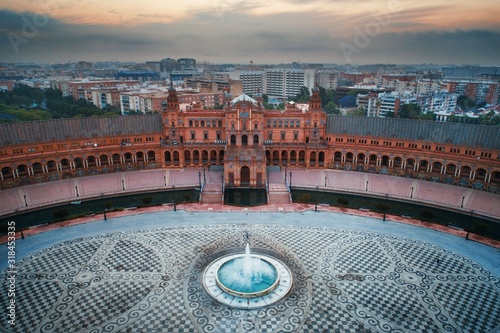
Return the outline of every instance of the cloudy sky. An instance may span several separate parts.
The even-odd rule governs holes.
[[[420,63],[500,65],[500,2],[496,0],[443,0],[439,1],[379,0],[250,0],[105,0],[0,0],[0,61],[66,62],[71,61],[147,61],[165,58],[194,57],[199,62],[223,63],[228,62],[248,63],[252,59],[254,63],[313,62],[346,64],[377,63]]]

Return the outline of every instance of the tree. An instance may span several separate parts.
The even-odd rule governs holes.
[[[351,115],[355,116],[366,116],[366,111],[364,107],[360,106],[361,107],[358,107],[356,111]]]
[[[304,103],[309,101],[310,97],[309,89],[307,87],[303,86],[302,86],[299,91],[299,93],[292,99],[296,101],[294,102],[300,103]]]
[[[331,101],[324,107],[324,111],[328,114],[340,114],[340,110],[338,109],[337,105],[335,105],[333,101]]]
[[[403,104],[398,112],[398,117],[400,118],[413,119],[420,119],[421,109],[417,104],[411,103],[409,104]]]
[[[457,106],[458,106],[463,110],[467,110],[475,107],[476,105],[476,103],[469,97],[464,95],[460,95],[457,99]]]
[[[322,87],[319,87],[320,93],[320,97],[322,102],[322,106],[323,108],[330,102],[334,102],[335,104],[335,91],[331,89],[326,89]]]
[[[480,124],[487,125],[499,126],[500,124],[500,115],[496,115],[494,111],[492,110],[486,114],[479,116],[479,120],[478,118]]]

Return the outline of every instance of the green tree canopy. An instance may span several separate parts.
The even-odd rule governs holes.
[[[475,107],[476,105],[476,104],[472,99],[467,96],[463,95],[460,95],[457,99],[457,106],[458,106],[463,110],[467,110]]]
[[[324,107],[324,111],[328,114],[340,114],[340,111],[333,101],[331,101]]]
[[[398,117],[400,118],[413,119],[420,119],[421,112],[421,108],[416,104],[412,103],[408,104],[402,104],[398,112]]]

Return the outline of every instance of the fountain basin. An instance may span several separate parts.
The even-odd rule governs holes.
[[[269,256],[257,254],[251,254],[252,259],[259,259],[264,268],[269,264],[271,271],[276,271],[276,277],[271,279],[272,283],[267,282],[254,290],[243,287],[236,287],[222,278],[223,283],[218,275],[223,265],[228,268],[233,265],[239,266],[238,260],[243,260],[246,254],[235,254],[221,257],[210,263],[206,268],[202,277],[202,283],[205,290],[211,298],[223,304],[234,308],[245,309],[256,309],[268,306],[279,301],[289,293],[292,287],[292,275],[290,270],[281,261]],[[233,263],[226,266],[225,263]]]
[[[227,293],[234,296],[246,298],[250,298],[263,296],[274,290],[279,283],[279,273],[276,267],[263,256],[259,255],[251,255],[248,257],[244,254],[237,256],[231,256],[227,261],[223,261],[216,274],[216,281],[218,286]],[[245,271],[245,264],[251,265],[246,273]]]

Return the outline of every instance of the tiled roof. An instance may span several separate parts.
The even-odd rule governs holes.
[[[64,140],[93,138],[106,136],[133,135],[144,133],[162,133],[162,123],[160,115],[154,114],[152,115],[145,115],[106,117],[75,118],[26,122],[8,123],[0,124],[0,147],[7,146],[31,143],[37,143]]]
[[[481,125],[467,124],[452,122],[441,122],[417,120],[405,119],[362,117],[350,117],[334,115],[328,115],[327,122],[327,134],[340,134],[357,135],[370,137],[391,138],[414,140],[429,142],[445,143],[475,147],[481,147],[491,149],[500,149],[500,127]]]

